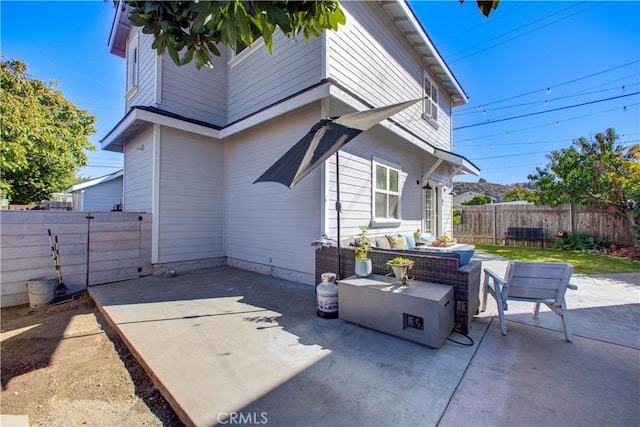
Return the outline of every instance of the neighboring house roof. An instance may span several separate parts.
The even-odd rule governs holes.
[[[118,171],[111,174],[100,177],[93,179],[71,186],[66,189],[66,193],[70,193],[81,190],[100,184],[111,181],[123,176],[123,171],[122,169]]]
[[[533,203],[527,201],[521,200],[517,200],[519,201],[501,202],[495,203],[493,204],[500,205],[533,205]]]
[[[459,204],[463,203],[472,199],[476,196],[487,196],[486,194],[478,193],[480,192],[471,191],[467,191],[454,197],[453,202],[455,204]],[[488,196],[491,198],[492,202],[495,202],[495,198],[491,196]]]

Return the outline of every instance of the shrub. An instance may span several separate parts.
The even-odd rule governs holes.
[[[461,214],[461,210],[457,209],[454,209],[453,212],[453,223],[456,224],[461,224],[462,220]]]
[[[565,237],[553,243],[553,247],[557,249],[568,250],[595,251],[608,249],[610,245],[604,239],[583,233],[570,233]]]

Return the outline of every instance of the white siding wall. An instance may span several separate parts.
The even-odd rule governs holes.
[[[226,125],[227,115],[227,53],[227,49],[221,49],[223,56],[214,58],[214,69],[203,67],[199,70],[195,67],[195,60],[191,63],[180,67],[176,66],[168,55],[163,55],[160,59],[162,63],[161,80],[162,91],[159,107],[167,111],[220,126]]]
[[[340,194],[342,206],[341,223],[341,239],[358,234],[360,225],[370,225],[372,208],[372,163],[374,159],[380,163],[401,168],[401,223],[399,227],[370,229],[370,235],[382,235],[402,232],[411,233],[421,227],[422,211],[422,187],[415,182],[422,176],[422,160],[424,153],[415,147],[401,140],[390,132],[379,127],[375,127],[359,136],[344,147],[340,154]],[[327,161],[327,200],[325,208],[329,219],[327,233],[333,237],[337,236],[335,204],[336,185],[335,174],[335,155]]]
[[[375,106],[381,106],[423,97],[423,66],[420,59],[404,37],[398,30],[378,2],[342,2],[341,6],[347,15],[347,25],[340,27],[338,32],[328,32],[328,77],[334,79]],[[436,146],[450,150],[451,109],[449,100],[441,85],[434,80],[440,92],[438,119],[439,126],[437,130],[421,118],[422,104],[417,104],[394,116],[404,126]]]
[[[124,183],[124,198],[123,203],[125,211],[142,212],[152,212],[152,193],[153,171],[153,125],[149,125],[124,145],[124,154],[125,169]]]
[[[288,39],[278,32],[273,36],[273,54],[269,54],[260,43],[241,53],[236,58],[232,59],[229,65],[229,123],[234,121],[319,82],[322,77],[322,52],[323,44],[321,39],[312,39],[308,45],[302,40]]]
[[[314,249],[309,244],[322,234],[321,223],[322,208],[321,197],[321,168],[317,169],[297,184],[292,190],[281,184],[271,182],[251,184],[283,154],[309,131],[311,127],[320,117],[319,102],[314,104],[265,123],[259,127],[228,138],[228,178],[227,253],[229,265],[252,269],[268,274],[310,284],[314,283],[315,259]]]
[[[138,74],[138,88],[136,92],[126,100],[127,111],[132,106],[152,106],[155,104],[156,82],[156,70],[157,52],[151,48],[153,41],[153,37],[142,33],[139,28],[133,27],[130,33],[127,45],[127,49],[130,45],[132,38],[138,38],[139,69]]]
[[[94,186],[86,188],[84,191],[84,198],[83,211],[111,211],[114,205],[121,203],[123,199],[123,178],[119,177],[110,181],[98,184]]]
[[[158,263],[165,263],[224,257],[223,231],[224,225],[224,144],[220,141],[162,126],[160,133],[160,150],[159,211],[154,213],[154,221],[158,221]]]

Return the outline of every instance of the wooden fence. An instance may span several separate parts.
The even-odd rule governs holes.
[[[502,245],[508,227],[535,227],[544,229],[545,241],[557,241],[559,232],[570,232],[583,233],[604,239],[610,242],[621,244],[633,244],[633,232],[628,220],[619,218],[607,212],[587,206],[580,206],[565,204],[553,207],[549,206],[498,204],[490,204],[477,206],[463,206],[461,212],[461,223],[453,225],[453,235],[461,242],[468,243]],[[539,246],[540,242],[511,242],[509,244],[527,246]]]
[[[152,273],[151,256],[151,214],[126,212],[7,211],[0,211],[0,306],[4,307],[28,303],[27,283],[29,279],[57,277],[48,234],[48,228],[54,236],[58,235],[62,280],[73,293],[92,285],[135,278]]]

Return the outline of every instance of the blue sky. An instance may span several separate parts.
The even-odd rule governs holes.
[[[463,155],[480,167],[483,178],[490,182],[507,184],[526,181],[527,175],[546,164],[545,153],[569,146],[572,140],[581,136],[589,137],[610,127],[615,128],[627,145],[640,141],[640,72],[640,1],[608,2],[543,2],[503,1],[488,19],[481,15],[472,0],[461,5],[456,1],[418,1],[411,4],[419,20],[469,97],[469,104],[454,110],[454,152]],[[16,2],[2,0],[0,4],[1,21],[0,50],[6,59],[16,58],[28,63],[32,77],[47,81],[55,78],[68,100],[98,116],[97,133],[90,138],[95,145],[124,115],[124,91],[125,61],[108,53],[107,42],[114,12],[111,2]],[[116,153],[98,151],[89,153],[90,166],[80,171],[83,176],[98,177],[122,168],[122,156]]]

